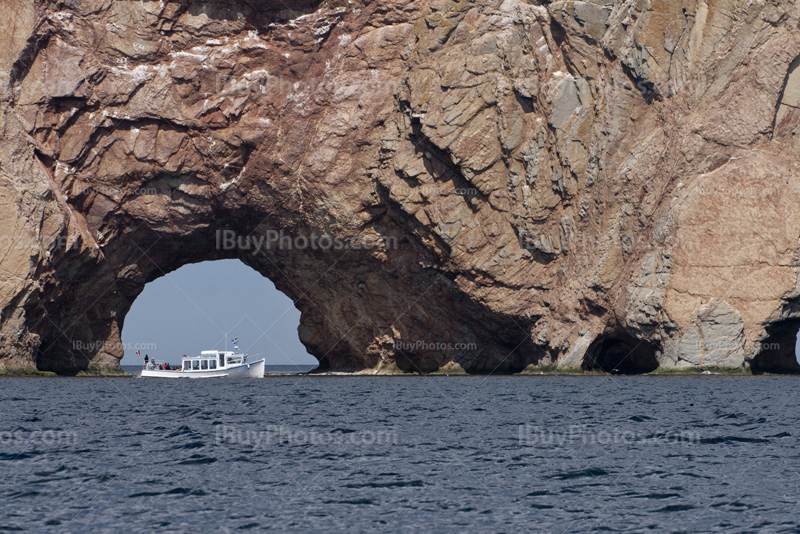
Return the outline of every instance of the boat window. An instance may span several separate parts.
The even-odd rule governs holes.
[[[209,361],[210,369],[215,369],[217,368],[217,364],[216,360],[211,360]]]
[[[190,370],[191,366],[191,362],[187,361],[184,361],[183,364],[183,369],[186,370]]]
[[[208,368],[208,360],[202,360],[202,368],[203,370],[207,370]]]
[[[225,363],[224,362],[224,356],[225,355],[221,354],[219,356],[219,363],[220,367],[224,367]]]
[[[196,361],[193,361],[193,370],[198,370],[200,369],[199,364],[200,366],[200,362],[198,360],[194,360]]]

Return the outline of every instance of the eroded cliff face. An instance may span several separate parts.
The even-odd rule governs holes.
[[[0,367],[66,370],[117,365],[123,353],[119,338],[125,314],[146,283],[187,263],[237,257],[271,279],[302,311],[299,337],[325,370],[395,369],[430,371],[457,364],[471,372],[508,372],[539,364],[638,372],[664,367],[752,366],[754,370],[796,370],[793,337],[800,325],[798,270],[800,227],[800,69],[800,13],[795,2],[702,0],[525,2],[521,0],[222,1],[5,0],[0,8],[0,128],[0,277]],[[346,248],[325,246],[319,235],[348,244]]]

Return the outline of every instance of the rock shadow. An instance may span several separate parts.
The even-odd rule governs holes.
[[[657,356],[658,348],[650,342],[638,339],[623,331],[602,335],[595,339],[587,350],[583,365],[583,369],[600,371],[612,374],[645,374],[656,370],[659,366]]]
[[[755,374],[773,373],[778,374],[800,374],[800,364],[797,360],[796,349],[797,335],[800,330],[800,320],[788,320],[772,324],[766,327],[766,337],[756,344],[753,350],[754,355],[750,363],[751,371]]]
[[[190,15],[197,16],[204,14],[212,19],[234,21],[243,19],[256,28],[264,28],[272,23],[283,23],[316,11],[323,2],[322,0],[294,0],[286,2],[279,0],[212,0],[208,2],[190,2],[186,9]]]

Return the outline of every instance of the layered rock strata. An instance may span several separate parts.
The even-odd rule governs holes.
[[[147,283],[187,263],[236,257],[273,281],[302,313],[299,337],[325,370],[398,369],[428,372],[457,364],[470,372],[514,372],[533,364],[640,373],[663,367],[750,367],[756,371],[795,372],[794,336],[800,326],[800,145],[800,14],[794,1],[660,0],[527,2],[520,0],[189,1],[7,0],[0,7],[0,241],[0,367],[64,371],[117,365],[123,354],[120,337],[126,312]]]

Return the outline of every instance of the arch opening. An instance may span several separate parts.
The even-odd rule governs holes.
[[[172,365],[180,365],[182,354],[197,355],[201,350],[226,349],[231,350],[233,337],[239,338],[240,350],[253,356],[264,357],[268,366],[276,365],[306,372],[317,366],[317,360],[306,351],[298,336],[300,314],[291,299],[279,291],[270,280],[238,260],[230,259],[197,263],[186,265],[149,283],[134,302],[125,318],[121,336],[124,353],[122,366],[140,366],[145,355]]]
[[[654,371],[658,368],[657,347],[648,341],[640,340],[625,332],[619,332],[614,334],[602,335],[594,340],[588,349],[584,360],[583,369],[601,371],[606,373],[631,375],[636,374],[644,374]]]
[[[776,374],[800,374],[800,364],[797,360],[797,338],[800,331],[800,319],[778,322],[765,327],[766,335],[753,349],[754,356],[751,360],[750,365],[753,374],[771,373]]]

